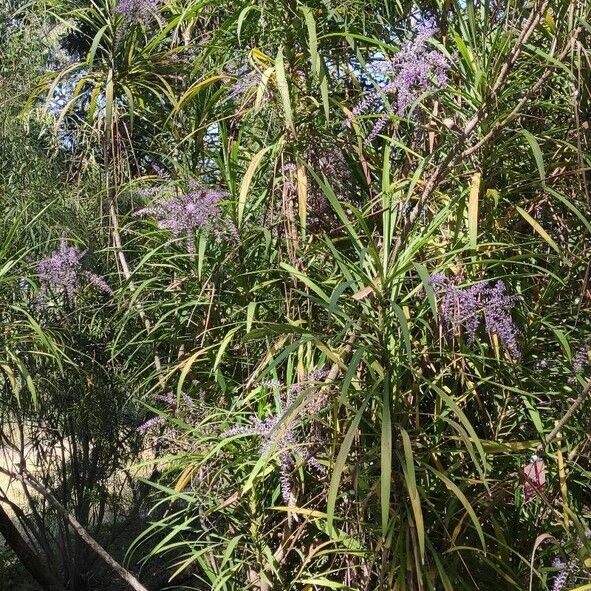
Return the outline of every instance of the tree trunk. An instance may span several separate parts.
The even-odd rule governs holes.
[[[64,591],[64,587],[59,582],[52,572],[42,563],[40,559],[33,551],[24,539],[2,506],[0,506],[0,533],[4,538],[8,546],[13,550],[20,562],[24,567],[41,587],[45,591]]]

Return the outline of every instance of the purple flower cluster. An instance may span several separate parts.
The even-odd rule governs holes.
[[[285,504],[289,506],[293,506],[293,498],[290,480],[290,474],[295,464],[293,453],[297,453],[307,464],[321,474],[326,474],[326,469],[310,452],[302,441],[304,435],[301,431],[303,417],[315,417],[325,405],[326,400],[324,396],[306,397],[296,409],[291,409],[298,395],[308,386],[324,378],[328,373],[325,369],[319,369],[307,375],[302,382],[293,385],[281,392],[279,399],[279,409],[277,414],[262,420],[255,416],[250,417],[250,425],[234,427],[222,433],[222,437],[227,437],[241,435],[256,435],[264,439],[259,450],[260,456],[267,456],[276,445],[279,460],[281,493]],[[268,384],[273,387],[278,386],[274,380]]]
[[[85,277],[89,282],[105,293],[112,294],[112,290],[101,277],[91,272],[82,270],[81,260],[86,251],[82,251],[77,247],[67,245],[66,240],[62,238],[59,250],[53,252],[47,257],[39,261],[36,266],[41,284],[39,299],[40,306],[44,306],[50,293],[55,295],[61,293],[65,294],[68,302],[72,307],[76,293],[79,289],[81,277]]]
[[[573,369],[574,373],[578,375],[583,369],[589,365],[589,347],[586,345],[582,345],[577,351],[574,357],[573,362]]]
[[[136,22],[140,22],[147,24],[152,17],[152,13],[156,11],[165,0],[119,0],[114,11],[122,15],[127,23]]]
[[[402,46],[400,50],[392,59],[380,61],[373,65],[372,69],[377,75],[384,76],[389,79],[379,92],[374,91],[367,94],[353,109],[351,118],[358,116],[366,112],[375,105],[383,103],[382,95],[396,95],[393,104],[375,125],[369,137],[370,141],[381,132],[392,112],[401,116],[405,115],[411,105],[422,95],[447,85],[450,62],[444,54],[436,49],[429,49],[429,42],[434,36],[436,29],[430,21],[418,24],[415,38]]]
[[[561,561],[559,557],[553,561],[553,566],[561,571],[560,572],[555,579],[552,587],[552,591],[562,591],[566,585],[570,574],[569,564],[566,564]]]
[[[137,428],[138,433],[145,434],[153,429],[163,425],[165,421],[164,417],[160,416],[156,416],[149,419],[142,424]]]
[[[135,216],[152,216],[158,219],[158,226],[162,229],[169,230],[172,234],[173,239],[185,235],[187,251],[193,255],[195,251],[195,240],[194,231],[202,229],[210,229],[215,231],[218,235],[222,234],[219,227],[214,227],[214,222],[220,221],[221,215],[220,202],[225,197],[225,193],[218,190],[199,188],[193,180],[190,184],[190,191],[180,196],[158,203],[151,207],[141,209],[135,212]],[[235,226],[229,225],[229,231],[235,236]]]
[[[170,393],[155,396],[156,400],[164,402],[167,411],[171,412],[175,417],[185,417],[191,420],[196,420],[203,413],[205,402],[205,396],[203,392],[199,392],[199,397],[196,401],[184,392],[180,392],[180,396]],[[165,425],[166,421],[164,416],[159,415],[151,418],[146,421],[137,428],[138,433],[144,434],[158,427]]]
[[[468,344],[473,344],[483,319],[486,331],[490,334],[496,334],[503,346],[513,358],[518,358],[520,354],[516,338],[517,330],[511,316],[511,311],[517,298],[506,294],[506,287],[502,281],[498,281],[493,287],[488,280],[465,287],[459,287],[463,277],[446,278],[443,274],[435,274],[430,279],[430,283],[433,287],[439,301],[441,320],[450,334],[454,335],[463,330],[467,333]]]
[[[39,273],[41,284],[41,293],[44,297],[48,291],[52,291],[56,292],[63,291],[66,295],[69,303],[73,304],[75,294],[79,287],[79,272],[81,265],[80,261],[84,254],[78,247],[67,245],[65,239],[62,238],[59,250],[53,252],[47,257],[37,263],[37,272]]]
[[[157,395],[155,398],[165,403],[168,409],[178,412],[183,410],[189,413],[191,413],[201,408],[204,402],[204,393],[200,391],[198,403],[182,390],[180,396],[170,393],[162,395]]]
[[[560,571],[554,580],[552,588],[552,591],[564,591],[565,588],[569,580],[576,575],[579,568],[579,561],[578,557],[571,558],[568,562],[564,562],[560,557],[555,557],[551,565],[556,569]],[[583,546],[581,539],[577,538],[574,544],[574,549],[577,553]],[[591,540],[591,530],[587,529],[584,533],[584,535],[587,540]],[[560,543],[566,553],[566,544],[564,541]]]
[[[578,377],[589,364],[589,347],[586,343],[578,348],[572,361],[572,367],[573,375],[569,376],[568,383],[572,385],[576,385],[578,381]]]
[[[552,591],[564,591],[569,579],[577,569],[577,560],[571,560],[565,564],[558,556],[553,561],[552,566],[560,571],[554,580],[552,588]]]
[[[156,163],[152,163],[152,167],[154,171],[157,175],[159,177],[162,179],[168,179],[170,178],[170,174],[164,169],[159,165]]]

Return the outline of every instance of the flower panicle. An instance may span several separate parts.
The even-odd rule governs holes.
[[[237,239],[237,231],[231,222],[226,224],[226,233],[219,229],[222,221],[221,202],[227,194],[221,190],[201,188],[192,180],[189,184],[189,191],[180,196],[158,202],[154,205],[137,210],[133,215],[137,217],[156,217],[158,227],[170,232],[173,239],[185,236],[186,240],[186,249],[191,254],[195,254],[195,230],[211,230],[219,237],[229,234],[232,238]]]
[[[290,480],[290,473],[295,463],[293,457],[295,451],[304,461],[308,465],[321,474],[325,474],[327,469],[311,454],[302,440],[303,436],[301,432],[302,420],[306,417],[315,417],[325,404],[326,396],[321,396],[315,399],[303,400],[301,405],[296,409],[290,409],[297,393],[301,392],[303,384],[321,380],[329,373],[324,369],[318,369],[304,377],[303,383],[295,384],[282,391],[279,397],[279,409],[276,414],[261,420],[255,416],[251,416],[248,424],[235,426],[223,432],[221,437],[244,436],[256,435],[262,438],[259,448],[259,455],[264,458],[276,447],[279,459],[280,487],[283,500],[290,507],[293,503],[293,498]]]
[[[142,424],[137,428],[137,432],[141,434],[145,434],[150,431],[158,427],[162,426],[165,422],[164,417],[160,416],[156,416],[149,419]]]
[[[64,294],[70,306],[74,306],[74,299],[81,286],[81,278],[84,277],[90,283],[107,294],[112,295],[113,291],[103,278],[89,271],[83,271],[81,261],[87,250],[82,251],[79,247],[68,245],[66,239],[62,238],[58,249],[45,258],[37,262],[36,268],[41,284],[39,300],[42,307],[46,305],[49,294]]]
[[[581,373],[590,363],[589,358],[589,347],[586,343],[578,348],[573,359],[572,368],[573,366],[573,372],[577,375]]]
[[[384,104],[383,96],[394,95],[392,103],[380,117],[374,126],[367,140],[373,140],[384,128],[390,116],[394,113],[401,117],[405,116],[416,101],[423,95],[445,87],[448,83],[448,74],[451,64],[449,59],[438,49],[430,49],[430,43],[436,32],[436,28],[430,20],[417,24],[415,38],[403,44],[400,50],[392,59],[379,61],[371,67],[372,73],[388,78],[379,90],[368,92],[353,109],[346,125],[350,125],[352,119],[371,110],[374,106]]]
[[[120,0],[115,7],[115,12],[123,16],[126,23],[139,22],[146,24],[151,20],[153,12],[157,11],[164,2],[164,0]]]
[[[494,286],[487,280],[465,287],[460,287],[464,277],[460,276],[449,279],[440,273],[431,276],[430,281],[438,298],[441,319],[444,326],[452,336],[464,329],[469,345],[474,344],[477,338],[477,334],[483,319],[486,331],[490,334],[495,334],[507,352],[514,358],[518,358],[520,353],[517,341],[518,332],[511,316],[511,311],[517,298],[507,294],[504,282],[499,280]]]

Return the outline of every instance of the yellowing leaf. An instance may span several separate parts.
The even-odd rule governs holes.
[[[268,86],[269,81],[275,69],[274,67],[270,67],[265,70],[257,87],[256,99],[255,100],[254,109],[255,113],[259,112],[263,104],[263,100]]]
[[[418,540],[421,561],[424,561],[425,551],[425,531],[423,515],[420,498],[416,481],[413,452],[410,438],[406,430],[400,428],[400,432],[402,437],[405,461],[403,468],[404,476],[414,518],[414,523]]]
[[[520,214],[532,227],[559,255],[563,256],[561,250],[555,242],[539,223],[529,214],[524,210],[518,206],[516,208]]]
[[[468,223],[470,247],[473,249],[477,248],[478,225],[479,203],[479,196],[481,181],[481,173],[475,173],[472,178],[469,197],[468,210]]]
[[[544,16],[544,19],[549,29],[553,32],[554,32],[556,28],[555,21],[553,16],[553,12],[551,8],[549,8],[546,12]]]
[[[297,186],[298,202],[300,223],[304,232],[305,232],[307,217],[308,181],[304,165],[298,162],[297,167]]]
[[[283,56],[283,47],[280,47],[275,60],[275,67],[277,86],[283,106],[285,121],[288,128],[293,132],[295,132],[290,99],[289,88],[286,76],[285,67]]]
[[[322,519],[326,518],[327,514],[323,512],[315,510],[297,507],[277,506],[270,508],[273,510],[299,514],[308,517]]]
[[[242,180],[239,193],[238,204],[238,225],[240,228],[244,213],[246,201],[253,177],[260,163],[265,155],[274,146],[268,146],[259,151],[252,159]]]
[[[197,466],[191,465],[186,468],[182,473],[177,482],[174,489],[177,492],[181,492],[184,490],[191,480],[191,479],[197,468]]]

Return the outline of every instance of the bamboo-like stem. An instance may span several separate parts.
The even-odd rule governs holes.
[[[2,506],[0,504],[0,534],[5,540],[8,546],[15,554],[20,562],[33,578],[45,591],[64,591],[64,587],[60,583],[51,570],[45,566],[37,555],[26,542]]]
[[[132,273],[126,258],[121,237],[117,208],[116,191],[111,182],[111,155],[109,149],[108,137],[106,136],[103,149],[105,181],[111,227],[111,233],[118,261],[124,277],[133,291],[135,288],[132,278]],[[136,301],[136,307],[147,332],[151,333],[151,323],[140,303]],[[154,352],[154,366],[157,372],[160,374],[162,366],[158,353]],[[162,386],[162,378],[159,379]],[[114,136],[111,132],[110,136]]]

